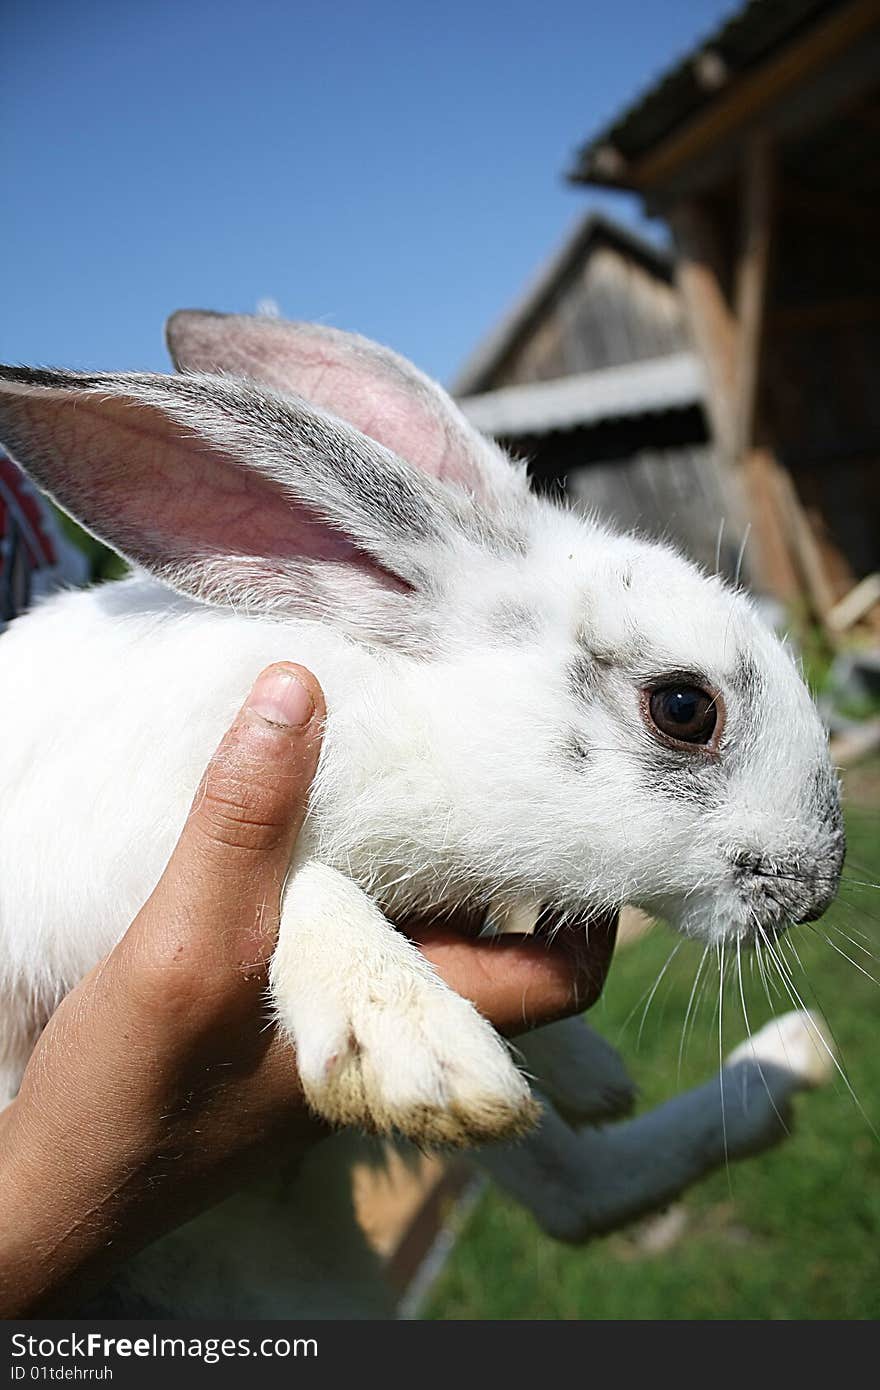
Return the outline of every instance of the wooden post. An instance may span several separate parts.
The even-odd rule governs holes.
[[[725,290],[725,254],[709,206],[694,200],[679,204],[667,213],[675,234],[677,278],[693,340],[706,368],[709,389],[708,406],[713,435],[723,469],[731,476],[751,518],[756,541],[749,549],[749,570],[780,597],[789,598],[797,591],[796,578],[791,567],[785,568],[786,551],[766,536],[764,518],[774,514],[773,489],[762,459],[757,453],[740,469],[741,427],[738,415],[738,373],[743,347],[737,319]]]
[[[748,143],[743,167],[742,218],[733,267],[734,305],[725,290],[730,267],[707,200],[684,200],[667,212],[676,237],[678,282],[694,341],[706,369],[709,391],[708,406],[714,437],[724,463],[739,473],[753,527],[754,544],[751,548],[751,571],[779,598],[787,602],[805,598],[816,617],[823,623],[834,597],[824,569],[821,554],[791,478],[774,454],[761,421],[761,383],[766,371],[763,356],[772,255],[775,171],[772,144],[759,132]]]
[[[768,141],[758,135],[748,145],[745,163],[740,243],[736,272],[736,363],[735,446],[737,455],[742,457],[754,444],[758,394],[764,341],[773,220],[773,154]]]
[[[760,386],[766,375],[764,353],[773,244],[775,176],[773,148],[759,133],[748,144],[743,175],[743,212],[736,280],[737,349],[735,427],[736,450],[751,499],[751,510],[756,533],[759,567],[765,582],[783,599],[806,597],[815,616],[823,623],[835,600],[819,548],[791,477],[762,436]]]
[[[792,556],[814,614],[825,630],[826,636],[833,646],[834,635],[827,622],[828,616],[835,604],[836,595],[829,580],[822,553],[815,534],[799,498],[793,481],[788,471],[776,464],[776,486],[779,511],[787,537],[790,555]]]
[[[736,451],[735,424],[736,337],[735,319],[723,287],[724,256],[709,208],[700,200],[687,200],[672,207],[667,214],[676,238],[676,276],[694,342],[706,369],[709,390],[708,409],[715,439],[725,459],[731,463]]]
[[[771,448],[758,437],[761,381],[771,259],[774,207],[774,153],[767,139],[756,134],[747,146],[743,170],[742,211],[736,266],[736,349],[733,434],[734,454],[747,495],[755,540],[753,568],[769,589],[786,602],[798,598],[803,588],[792,549],[792,504],[797,505],[791,487],[783,487],[781,469]]]

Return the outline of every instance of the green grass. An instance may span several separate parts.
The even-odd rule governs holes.
[[[54,504],[50,504],[56,519],[63,533],[69,541],[84,553],[90,565],[89,582],[112,580],[123,577],[128,571],[128,564],[116,553],[81,527],[69,515]]]
[[[481,1198],[424,1313],[438,1319],[865,1319],[880,1316],[880,1145],[840,1079],[821,1091],[799,1098],[795,1136],[775,1150],[715,1174],[683,1197],[684,1234],[662,1254],[647,1254],[639,1227],[577,1249],[558,1245],[541,1233],[529,1215],[494,1189]],[[621,1049],[641,1089],[640,1109],[711,1075],[718,1062],[717,969],[700,1008],[678,1080],[677,1065],[681,1031],[699,952],[687,942],[678,952],[654,998],[637,1048],[643,994],[648,991],[676,941],[667,930],[657,929],[633,947],[620,952],[592,1022]],[[808,1005],[819,1005],[834,1031],[852,1085],[876,1130],[880,1129],[880,989],[829,948],[816,932],[800,927],[795,940],[809,983],[796,971],[795,980]],[[850,886],[818,927],[834,924],[849,935],[867,934],[869,948],[880,956],[880,892]],[[866,809],[849,813],[849,877],[880,881],[879,819]],[[792,1005],[780,996],[770,1010],[758,977],[746,972],[746,1000],[752,1028]],[[725,1051],[745,1034],[737,986],[728,983],[723,1011]],[[840,937],[833,938],[878,979],[878,964]]]

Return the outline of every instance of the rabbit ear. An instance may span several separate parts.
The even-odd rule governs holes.
[[[357,612],[357,596],[378,593],[408,604],[414,589],[431,589],[438,548],[463,541],[474,521],[465,499],[416,473],[394,455],[349,426],[304,404],[231,380],[204,376],[90,375],[0,367],[0,438],[34,479],[96,535],[174,586],[208,601],[247,606],[258,611],[301,610],[304,602],[325,611],[334,593],[362,629],[366,615]]]
[[[470,424],[447,393],[405,359],[363,337],[314,324],[294,323],[265,316],[224,315],[205,311],[181,310],[171,316],[165,329],[172,360],[180,371],[229,372],[301,397],[345,419],[425,473],[463,488],[484,505],[503,505],[527,491],[524,471],[517,471],[499,449]]]

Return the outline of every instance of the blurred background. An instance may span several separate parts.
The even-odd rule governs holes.
[[[513,1202],[481,1189],[466,1166],[437,1163],[353,1175],[360,1214],[409,1315],[466,1318],[865,1318],[880,1312],[880,1050],[877,1046],[880,712],[880,0],[690,0],[444,4],[192,3],[1,0],[0,139],[7,191],[2,227],[0,360],[82,368],[168,370],[161,324],[179,306],[277,314],[353,329],[390,345],[448,384],[473,422],[529,461],[536,486],[558,490],[620,524],[670,538],[706,566],[750,586],[771,622],[798,641],[844,774],[851,849],[841,898],[815,930],[803,928],[791,984],[834,1028],[846,1076],[803,1103],[795,1141],[690,1192],[667,1213],[582,1251],[555,1246]],[[692,996],[699,951],[675,956],[664,928],[642,923],[629,932],[593,1021],[626,1055],[648,1105],[711,1073],[724,1047],[791,1003],[784,986],[746,979],[747,998],[711,979]],[[55,584],[111,575],[118,562],[46,506],[8,460],[0,459],[0,621]]]

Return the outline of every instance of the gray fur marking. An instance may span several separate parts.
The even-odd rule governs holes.
[[[569,664],[566,674],[566,680],[569,688],[575,698],[580,699],[595,688],[598,677],[597,663],[590,653],[583,650],[578,652]]]
[[[589,744],[577,730],[571,729],[566,734],[562,742],[561,748],[563,757],[568,764],[573,766],[578,770],[582,769],[584,764],[591,758],[591,752]]]
[[[499,601],[488,613],[487,624],[490,632],[500,644],[520,645],[538,636],[541,631],[541,622],[539,612],[525,601],[511,598],[507,598]]]

